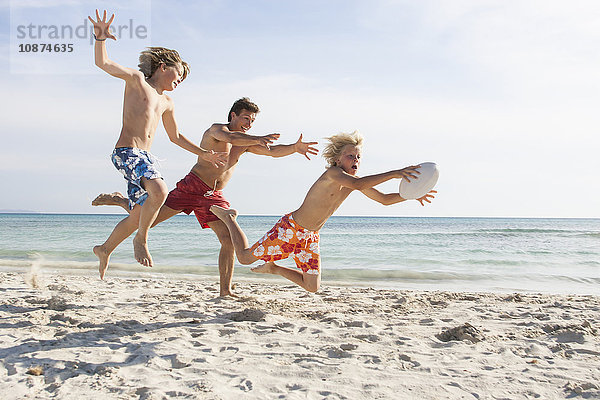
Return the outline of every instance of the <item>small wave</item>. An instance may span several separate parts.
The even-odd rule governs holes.
[[[582,261],[577,263],[578,265],[591,266],[600,266],[600,261],[597,261],[590,260],[586,261]]]
[[[568,233],[574,234],[582,232],[580,231],[569,230],[563,229],[553,229],[531,228],[504,228],[502,229],[481,229],[474,231],[481,233],[497,233],[501,234],[506,233],[512,234],[529,233],[551,233],[570,234]]]
[[[469,265],[483,265],[506,266],[521,266],[529,263],[522,260],[517,261],[511,260],[493,259],[477,260],[469,259],[467,260],[463,260],[459,261],[460,264]]]
[[[421,281],[451,281],[455,280],[468,281],[493,279],[493,276],[488,274],[465,274],[456,272],[438,271],[424,271],[402,270],[366,269],[360,269],[325,269],[322,273],[324,279],[341,280],[371,281],[394,280]]]
[[[589,232],[585,233],[581,233],[574,236],[581,237],[588,237],[598,239],[600,239],[600,232]]]

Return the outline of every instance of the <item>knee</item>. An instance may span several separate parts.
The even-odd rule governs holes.
[[[246,252],[244,252],[240,254],[237,254],[238,261],[243,265],[247,265],[251,264],[256,261],[258,259],[251,254]]]
[[[162,179],[158,179],[160,180],[156,180],[150,184],[146,183],[146,190],[148,193],[149,197],[153,198],[154,200],[164,202],[168,195],[168,189],[166,185]]]
[[[168,195],[168,189],[166,185],[160,185],[158,189],[155,194],[157,198],[161,200],[163,202],[165,201]]]

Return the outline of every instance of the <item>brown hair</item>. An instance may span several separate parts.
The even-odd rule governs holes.
[[[363,142],[363,137],[357,132],[359,131],[355,131],[351,133],[342,133],[326,138],[329,142],[325,147],[322,155],[328,163],[329,167],[336,165],[336,161],[345,145],[352,145],[357,147],[361,147]]]
[[[234,112],[238,116],[242,110],[246,110],[253,113],[257,113],[260,112],[259,107],[248,98],[244,97],[234,102],[232,107],[228,114],[228,122],[231,122],[231,113]]]
[[[190,68],[188,64],[182,60],[179,54],[176,50],[169,49],[162,47],[149,47],[140,53],[138,66],[140,71],[148,78],[152,77],[157,68],[163,63],[167,66],[176,66],[177,64],[181,64],[183,69],[183,74],[181,78],[182,82],[186,78],[190,71]]]

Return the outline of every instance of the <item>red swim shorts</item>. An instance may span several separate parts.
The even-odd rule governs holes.
[[[191,172],[176,184],[176,188],[170,192],[164,204],[168,207],[175,210],[179,210],[189,215],[193,211],[202,228],[208,228],[208,222],[219,220],[209,209],[211,205],[217,205],[226,208],[230,208],[230,203],[225,199],[221,190],[213,190],[197,176]]]

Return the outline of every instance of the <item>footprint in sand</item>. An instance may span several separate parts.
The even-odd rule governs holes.
[[[370,334],[365,334],[361,335],[354,335],[354,337],[360,340],[373,343],[376,342],[380,341],[380,337],[376,335]]]
[[[322,350],[326,351],[328,357],[331,358],[349,358],[353,356],[350,352],[346,351],[339,347],[328,346],[322,349]]]
[[[414,360],[409,356],[405,354],[399,354],[398,357],[402,364],[403,369],[409,369],[413,368],[418,367],[422,364]]]
[[[71,317],[61,313],[62,314],[58,314],[51,316],[50,317],[50,321],[58,321],[70,324],[71,325],[75,325],[79,323],[79,321]]]
[[[239,332],[238,331],[237,329],[219,329],[219,335],[222,336],[227,336],[232,335]]]
[[[191,365],[191,361],[180,355],[174,355],[171,359],[171,367],[174,369],[179,369],[187,367]]]
[[[52,296],[47,302],[47,308],[56,311],[63,311],[71,307],[67,302],[66,300],[58,296]]]
[[[245,392],[248,392],[252,390],[253,389],[253,385],[251,381],[246,379],[242,379],[242,380],[238,386],[239,388]]]
[[[242,311],[238,312],[234,312],[227,315],[224,317],[230,320],[237,322],[247,321],[254,322],[258,322],[265,321],[266,313],[258,309],[251,308],[247,308]]]
[[[348,327],[369,328],[371,327],[371,325],[364,321],[347,321],[349,322],[345,322],[345,326]]]
[[[239,352],[239,348],[232,346],[228,346],[226,347],[221,347],[219,350],[220,353],[225,353],[229,355],[230,356],[237,354]]]

